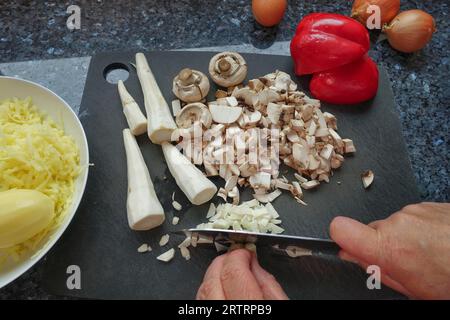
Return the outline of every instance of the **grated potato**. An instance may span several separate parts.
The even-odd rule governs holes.
[[[48,227],[30,239],[16,246],[0,250],[0,267],[11,258],[17,260],[31,251],[36,250],[47,235],[59,227],[64,219],[71,204],[74,191],[74,181],[80,172],[80,159],[79,150],[73,138],[66,135],[63,130],[49,117],[40,112],[29,98],[21,100],[16,98],[0,101],[0,192],[15,188],[22,189],[32,189],[40,191],[50,197],[55,202],[55,215]]]

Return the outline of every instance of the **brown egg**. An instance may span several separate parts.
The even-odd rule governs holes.
[[[270,27],[278,24],[281,20],[287,7],[287,0],[252,0],[252,8],[253,14],[257,22],[262,25],[266,27]]]

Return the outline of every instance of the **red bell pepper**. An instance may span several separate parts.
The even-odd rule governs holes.
[[[325,102],[336,104],[354,104],[368,100],[375,96],[378,88],[378,80],[379,76],[377,66],[367,55],[351,63],[329,70],[314,74],[310,83],[310,90],[314,97]]]
[[[301,21],[296,30],[296,33],[290,44],[291,54],[294,61],[296,74],[300,75],[309,74],[322,71],[344,65],[356,60],[366,54],[370,46],[369,35],[365,27],[354,19],[339,14],[323,13],[315,13],[307,16]]]

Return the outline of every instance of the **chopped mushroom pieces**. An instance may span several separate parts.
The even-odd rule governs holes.
[[[214,242],[216,249],[217,252],[227,251],[228,249],[228,247],[224,245],[217,242]]]
[[[373,183],[374,177],[374,173],[370,170],[368,170],[364,172],[363,171],[362,175],[361,175],[364,188],[366,188],[366,189]]]
[[[320,182],[316,180],[312,180],[301,184],[301,186],[302,188],[307,190],[312,189],[320,185]]]
[[[185,260],[190,260],[191,256],[190,257],[190,253],[187,247],[183,246],[181,248],[180,246],[180,251],[183,258],[185,258]]]
[[[207,219],[211,218],[215,213],[216,209],[215,205],[213,204],[215,203],[211,203],[206,216]]]
[[[333,175],[333,171],[340,168],[344,161],[344,154],[353,153],[356,149],[351,139],[343,138],[337,133],[337,118],[332,114],[321,110],[320,101],[307,97],[304,92],[297,91],[297,85],[287,73],[278,70],[258,78],[249,80],[247,84],[242,83],[247,73],[247,66],[245,61],[240,55],[233,52],[224,52],[214,56],[210,62],[209,71],[214,82],[226,88],[215,92],[215,101],[204,102],[208,107],[195,107],[189,113],[186,105],[177,115],[178,132],[173,134],[173,141],[182,141],[188,146],[192,146],[194,141],[185,141],[183,132],[194,133],[195,124],[202,123],[201,129],[215,138],[203,143],[199,151],[190,151],[185,148],[186,154],[193,153],[188,158],[196,165],[203,165],[206,176],[220,176],[226,183],[216,194],[226,202],[231,198],[232,205],[238,205],[241,199],[239,188],[252,187],[255,200],[264,203],[269,203],[277,198],[283,190],[290,193],[297,202],[306,205],[303,199],[303,191],[318,187],[321,182],[329,182]],[[280,178],[279,164],[284,164],[294,170],[297,181],[293,182]],[[251,145],[266,141],[268,154],[258,153],[255,159],[251,158],[250,151],[260,148]],[[222,219],[213,222],[214,226],[239,228]],[[228,145],[229,140],[245,149],[243,154]],[[196,154],[211,155],[212,161],[205,157],[195,158]],[[225,159],[235,159],[235,163],[214,160]],[[254,129],[258,129],[259,134],[253,135]]]
[[[342,140],[344,144],[344,152],[347,153],[352,153],[356,152],[356,148],[355,148],[352,140],[350,139],[342,139]]]
[[[186,237],[183,242],[178,245],[178,248],[185,247],[189,247],[191,244],[191,237]]]
[[[137,251],[140,253],[144,253],[149,251],[149,247],[147,243],[146,245],[145,243],[143,244],[142,245],[138,247]],[[150,249],[151,251],[151,248]]]
[[[162,236],[159,242],[159,244],[161,247],[166,245],[169,241],[170,237],[168,234],[166,234]]]
[[[172,110],[173,116],[177,116],[177,115],[181,109],[181,101],[177,99],[176,99],[172,101]]]
[[[310,256],[312,255],[312,251],[310,250],[295,246],[288,246],[285,250],[288,256],[294,258],[302,256]]]
[[[158,256],[157,259],[158,260],[165,262],[168,262],[172,260],[175,254],[175,249],[173,248],[169,250]]]
[[[174,201],[172,202],[172,206],[173,206],[175,210],[180,211],[182,208],[181,204],[176,201]]]

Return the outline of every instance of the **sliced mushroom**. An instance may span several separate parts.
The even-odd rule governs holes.
[[[176,100],[173,100],[171,104],[172,104],[172,110],[173,116],[176,116],[181,109],[181,101],[178,99],[174,99]]]
[[[284,72],[280,71],[277,70],[276,72],[268,74],[263,77],[266,81],[266,85],[270,87],[274,87],[277,91],[283,91],[288,92],[295,91],[297,88],[297,84],[291,79],[290,75]]]
[[[268,194],[256,194],[258,193],[253,194],[253,197],[257,200],[263,203],[269,203],[273,201],[279,196],[283,193],[279,190],[277,189],[272,192]]]
[[[270,189],[271,180],[271,176],[269,173],[263,172],[257,172],[256,174],[252,175],[249,179],[249,181],[252,187],[257,188],[262,188],[267,190]]]
[[[236,185],[229,193],[228,196],[232,198],[233,200],[233,205],[238,205],[240,200],[240,195],[239,190]]]
[[[210,103],[209,105],[209,109],[211,113],[212,117],[213,120],[218,123],[223,124],[229,124],[233,123],[238,120],[242,113],[242,107],[231,107]]]
[[[247,75],[247,65],[245,59],[239,54],[235,52],[221,52],[212,57],[209,66],[209,72],[212,79],[217,85],[228,88],[229,87],[235,86],[243,82]]]
[[[299,183],[300,182],[294,181],[293,180],[292,184],[294,188],[291,191],[293,195],[298,197],[301,198],[303,197],[303,192]]]
[[[229,192],[236,186],[238,178],[239,177],[235,175],[233,176],[232,176],[227,180],[225,185],[224,188],[227,192]],[[232,197],[231,195],[230,197]]]
[[[228,93],[225,91],[219,89],[219,90],[216,91],[215,95],[216,99],[225,98],[228,96]]]
[[[248,84],[249,88],[257,92],[258,92],[264,89],[265,86],[263,82],[259,79],[251,79],[253,80],[249,80]]]
[[[352,153],[356,152],[356,149],[352,140],[350,139],[342,139],[342,141],[344,144],[344,152],[347,153]]]
[[[328,144],[327,143],[320,153],[320,155],[323,159],[328,160],[329,160],[332,154],[334,147],[332,145]]]
[[[218,191],[217,196],[221,198],[226,202],[227,202],[227,199],[228,193],[224,188],[220,188]]]
[[[199,121],[206,128],[210,128],[212,123],[212,117],[211,113],[205,105],[201,103],[189,103],[179,111],[176,116],[176,124],[181,128],[190,128],[195,122]]]
[[[302,188],[308,190],[312,189],[320,185],[319,181],[315,180],[311,180],[309,181],[301,184],[301,186]]]
[[[238,123],[241,128],[246,128],[256,126],[261,119],[262,114],[258,111],[253,112],[246,108],[245,108],[243,113],[239,119],[238,118]]]
[[[209,91],[210,87],[209,81],[207,76],[201,72],[193,69],[185,68],[180,71],[178,75],[174,78],[173,82],[173,86],[172,90],[175,95],[181,100],[188,103],[201,101],[202,99],[206,97]]]
[[[267,113],[268,117],[272,124],[278,124],[280,117],[282,109],[282,106],[278,104],[270,102],[267,106]]]
[[[232,96],[236,97],[236,98],[241,100],[244,101],[245,104],[249,105],[253,105],[254,98],[257,94],[256,92],[247,87],[243,87],[245,88],[240,88],[233,91]]]

